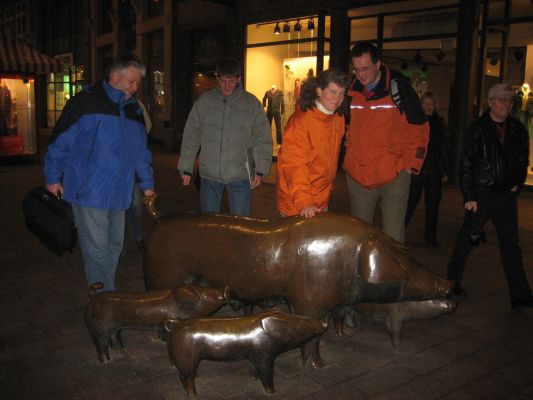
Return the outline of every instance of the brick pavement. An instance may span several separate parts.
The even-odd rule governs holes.
[[[275,366],[276,394],[266,395],[260,383],[249,378],[246,362],[222,363],[203,361],[198,371],[197,386],[199,399],[415,399],[533,399],[533,313],[510,311],[503,274],[500,267],[495,232],[487,226],[488,243],[473,253],[464,282],[470,296],[460,299],[458,310],[453,314],[430,320],[407,322],[405,326],[401,353],[394,352],[384,324],[365,317],[358,317],[358,327],[345,330],[350,337],[336,337],[330,329],[322,340],[321,353],[329,365],[322,370],[301,367],[299,351],[295,350],[279,356]],[[44,249],[24,228],[21,207],[22,196],[31,188],[41,183],[41,165],[23,164],[10,165],[3,162],[0,166],[0,235],[0,399],[151,399],[186,399],[175,369],[170,366],[164,345],[153,333],[124,331],[124,350],[111,350],[112,362],[100,365],[83,321],[83,311],[87,296],[79,252],[58,257]],[[423,204],[419,206],[408,232],[408,242],[412,247],[412,255],[443,276],[453,240],[462,218],[459,194],[456,188],[448,187],[444,191],[439,232],[442,249],[431,249],[422,245]],[[198,210],[198,194],[194,189],[180,188],[175,168],[176,154],[155,151],[154,163],[158,190],[162,196],[160,207],[167,214]],[[117,280],[120,288],[141,290],[143,286],[140,254],[131,239],[127,238],[125,255],[121,260]],[[521,241],[529,280],[533,283],[533,199],[524,195],[520,200]],[[254,192],[253,213],[257,217],[277,218],[271,175],[267,183]],[[349,209],[344,178],[339,176],[331,207],[332,211],[345,212]],[[227,307],[220,312],[230,315],[234,312]],[[150,222],[145,215],[144,228],[149,229]]]

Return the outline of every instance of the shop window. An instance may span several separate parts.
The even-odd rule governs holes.
[[[46,84],[47,100],[47,127],[54,127],[67,101],[82,89],[85,83],[84,74],[84,65],[72,65],[72,59],[70,55],[65,56],[60,56],[55,58],[63,65],[63,71],[59,73],[50,73]]]
[[[25,77],[4,75],[0,75],[0,155],[35,154],[37,150],[37,143],[36,139],[34,81],[33,77]]]
[[[148,108],[155,120],[158,115],[165,110],[168,101],[167,99],[168,95],[165,91],[164,55],[163,52],[163,42],[164,38],[162,30],[159,30],[146,35],[147,53],[147,75],[149,78],[147,82],[150,95],[147,103]]]
[[[246,90],[252,93],[264,104],[266,113],[268,111],[269,97],[269,90],[277,94],[276,104],[282,100],[284,112],[280,114],[281,137],[288,118],[295,112],[301,85],[307,78],[316,74],[317,63],[316,48],[317,42],[289,43],[290,44],[253,47],[248,48],[246,56],[247,61],[246,68]],[[271,128],[273,143],[273,155],[276,156],[279,148],[277,141],[276,121],[277,115],[272,115]],[[324,69],[329,68],[329,43],[325,44]]]

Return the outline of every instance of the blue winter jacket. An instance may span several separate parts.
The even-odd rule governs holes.
[[[47,184],[63,183],[65,200],[78,206],[112,210],[127,210],[131,205],[136,173],[140,180],[140,185],[143,190],[154,188],[153,173],[151,165],[151,154],[147,147],[147,138],[142,111],[134,97],[125,101],[123,92],[113,88],[105,80],[93,86],[85,89],[68,101],[57,124],[52,141],[49,145],[45,159],[44,173]]]

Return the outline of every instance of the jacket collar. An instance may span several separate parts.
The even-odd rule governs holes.
[[[216,88],[216,92],[221,99],[226,101],[231,102],[240,97],[244,92],[244,90],[242,86],[242,82],[240,82],[235,88],[233,92],[228,96],[224,96],[221,91],[220,87]]]

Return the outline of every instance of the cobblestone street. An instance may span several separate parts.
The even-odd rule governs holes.
[[[347,337],[336,337],[332,325],[322,339],[321,353],[328,366],[317,370],[302,366],[299,349],[284,353],[276,359],[274,378],[276,393],[267,395],[259,380],[250,379],[247,361],[228,363],[204,361],[200,364],[196,385],[199,399],[332,399],[371,400],[400,399],[430,400],[435,399],[502,399],[525,400],[533,398],[533,313],[529,311],[511,311],[505,281],[501,267],[495,231],[491,225],[486,225],[487,242],[472,253],[463,283],[469,295],[459,299],[457,312],[434,319],[414,321],[405,324],[401,352],[394,352],[385,323],[358,315],[356,328],[346,328]],[[20,400],[45,399],[77,399],[166,400],[187,398],[179,380],[177,370],[169,363],[166,346],[155,333],[129,330],[123,333],[124,349],[110,351],[112,362],[100,364],[84,323],[84,310],[87,300],[87,292],[79,250],[60,256],[51,253],[25,228],[21,206],[23,197],[33,186],[42,185],[42,164],[3,162],[0,166],[1,197],[0,234],[0,399]],[[444,276],[453,241],[462,221],[461,197],[457,188],[446,185],[443,195],[438,238],[443,248],[429,248],[423,244],[423,202],[419,206],[407,233],[410,254],[439,275]],[[177,154],[156,150],[154,154],[156,190],[161,196],[160,209],[167,215],[199,210],[198,191],[180,186],[176,168]],[[121,289],[143,290],[142,257],[133,240],[126,235],[125,255],[121,258],[116,283]],[[533,287],[533,195],[525,192],[519,199],[520,238],[529,282]],[[278,218],[274,195],[274,173],[253,194],[252,216],[263,218]],[[348,212],[349,207],[344,175],[340,172],[330,210],[334,212]],[[227,306],[218,312],[227,315],[241,315]],[[145,213],[142,223],[147,233],[152,222]]]

